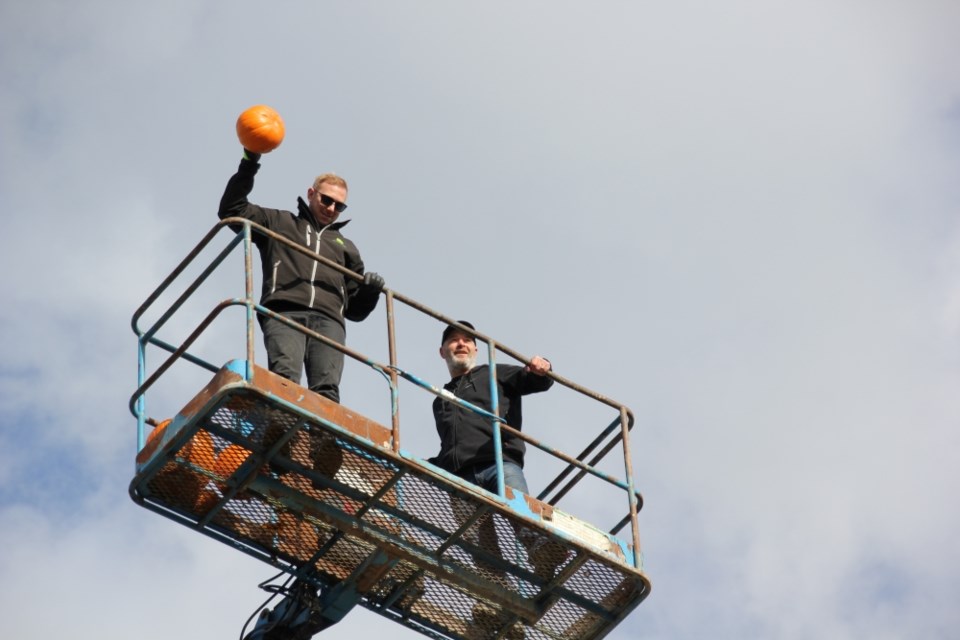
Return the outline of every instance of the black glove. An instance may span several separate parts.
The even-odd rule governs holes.
[[[261,154],[253,152],[245,148],[244,149],[244,159],[254,162],[259,162]]]
[[[374,272],[368,272],[364,274],[363,281],[363,286],[366,288],[374,289],[379,292],[383,290],[385,283],[384,279],[378,274]]]

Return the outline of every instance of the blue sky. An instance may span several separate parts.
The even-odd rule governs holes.
[[[233,122],[244,107],[265,102],[279,110],[287,122],[287,140],[263,161],[253,200],[290,209],[318,173],[334,170],[350,181],[349,235],[389,286],[452,316],[465,318],[524,354],[545,354],[561,374],[628,404],[636,414],[634,468],[646,501],[640,527],[653,593],[610,638],[953,638],[960,632],[960,516],[951,497],[960,487],[960,279],[960,75],[960,5],[952,1],[653,3],[375,3],[129,2],[36,0],[0,4],[0,210],[4,211],[0,322],[0,582],[0,636],[26,639],[98,634],[104,637],[231,637],[264,595],[255,588],[269,568],[135,506],[125,493],[133,471],[134,422],[125,407],[136,383],[136,348],[128,320],[147,294],[212,225],[222,188],[240,158]],[[525,430],[574,451],[594,429],[570,419],[559,395],[528,403]],[[437,332],[412,322],[399,351],[426,379],[444,381]],[[437,450],[427,397],[403,403],[404,447],[427,456]],[[346,371],[344,403],[377,418],[385,409],[361,373]],[[385,352],[382,315],[349,328],[350,345],[377,357]],[[357,611],[323,637],[387,632],[379,617]],[[187,380],[157,401],[157,411],[176,410],[195,390]],[[235,295],[236,278],[223,276],[208,294],[210,300]],[[545,472],[528,466],[534,486]]]

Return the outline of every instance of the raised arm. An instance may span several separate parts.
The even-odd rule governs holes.
[[[254,187],[254,178],[260,166],[258,162],[260,155],[245,151],[244,156],[241,160],[237,171],[229,180],[221,199],[217,217],[221,219],[229,217],[242,217],[255,220],[256,214],[255,209],[260,209],[249,202],[248,197]]]

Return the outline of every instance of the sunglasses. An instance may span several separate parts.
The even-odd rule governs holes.
[[[342,213],[346,209],[348,205],[346,203],[340,202],[329,196],[321,193],[317,192],[317,194],[323,206],[328,207],[332,205],[334,206],[334,210],[338,213]]]

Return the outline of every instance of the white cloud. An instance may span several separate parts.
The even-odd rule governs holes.
[[[947,638],[960,623],[952,603],[960,557],[951,489],[957,486],[960,289],[957,285],[960,134],[955,2],[693,6],[439,5],[319,7],[293,3],[264,9],[254,3],[71,3],[48,1],[0,7],[0,205],[4,214],[0,324],[0,543],[0,596],[8,605],[0,635],[17,639],[95,631],[107,637],[235,634],[264,595],[255,588],[269,568],[133,505],[125,493],[132,469],[134,423],[125,406],[136,383],[136,353],[129,315],[211,226],[223,184],[238,160],[232,120],[248,104],[271,102],[287,119],[288,140],[264,161],[253,197],[264,204],[290,208],[315,174],[332,167],[352,182],[349,234],[389,284],[441,311],[467,319],[524,352],[548,354],[560,373],[633,406],[635,465],[647,503],[640,520],[653,593],[610,637]],[[528,431],[577,452],[592,434],[565,425],[580,409],[554,391],[528,405]],[[402,318],[400,356],[417,373],[441,383],[436,327]],[[403,387],[404,447],[427,456],[436,450],[428,403]],[[348,405],[383,420],[385,396],[349,369]],[[382,359],[385,349],[380,316],[350,328],[351,345]],[[356,612],[328,634],[382,632],[387,622]],[[194,389],[182,379],[152,400],[156,412],[175,410]],[[204,293],[206,302],[237,294],[239,279],[224,274]],[[209,342],[217,358],[231,349]]]

